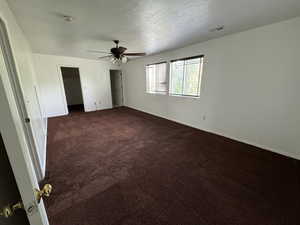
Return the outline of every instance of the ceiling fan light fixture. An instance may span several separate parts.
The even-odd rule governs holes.
[[[128,62],[128,58],[126,56],[122,56],[121,60],[123,64],[126,64]]]
[[[115,61],[115,57],[113,56],[111,56],[110,59],[111,62],[114,62]]]

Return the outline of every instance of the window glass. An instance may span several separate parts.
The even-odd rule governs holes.
[[[199,97],[200,95],[201,77],[202,73],[203,61],[203,57],[197,57],[195,58],[178,60],[171,62],[170,69],[170,89],[169,91],[171,95],[190,96]]]

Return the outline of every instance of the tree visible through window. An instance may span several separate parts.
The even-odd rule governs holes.
[[[155,93],[166,94],[167,92],[167,75],[166,71],[167,67],[167,63],[166,62],[162,62],[162,63],[153,64],[149,65],[146,66],[146,77],[147,81],[146,83],[147,87],[147,92],[150,93]]]
[[[203,56],[196,56],[198,57],[193,57],[177,60],[172,60],[170,67],[170,89],[169,91],[171,95],[190,96],[199,97],[200,95],[201,77],[202,73],[203,61]]]

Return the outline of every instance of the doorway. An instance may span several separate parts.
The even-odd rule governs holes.
[[[84,112],[84,106],[82,92],[80,77],[79,68],[73,67],[61,67],[61,70],[63,81],[65,93],[67,105],[69,113],[80,112]]]
[[[123,106],[123,88],[122,75],[122,71],[120,70],[110,70],[111,89],[112,103],[113,108]]]

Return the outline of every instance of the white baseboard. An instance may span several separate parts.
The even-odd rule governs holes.
[[[68,115],[69,114],[64,112],[62,113],[48,113],[47,116],[46,114],[47,118],[56,117]]]
[[[238,138],[224,134],[214,130],[202,129],[199,128],[190,124],[185,123],[181,121],[163,116],[159,114],[141,109],[139,107],[126,105],[126,107],[130,108],[143,112],[172,121],[176,122],[177,123],[185,125],[201,130],[211,133],[221,136],[240,142],[254,146],[260,148],[264,150],[269,151],[288,157],[295,159],[300,160],[300,154],[289,152],[288,152],[284,150],[271,148],[267,146],[261,145],[244,139]]]

